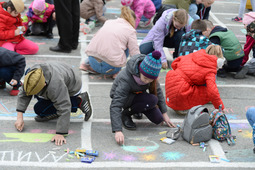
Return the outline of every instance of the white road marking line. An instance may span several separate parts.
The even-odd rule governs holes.
[[[196,162],[157,162],[153,163],[147,162],[128,162],[122,161],[118,162],[116,161],[106,162],[108,161],[102,162],[93,162],[92,164],[88,164],[79,162],[39,162],[27,162],[7,161],[0,161],[0,166],[17,167],[26,167],[24,166],[35,167],[66,168],[79,168],[79,169],[84,167],[95,168],[148,168],[165,168],[169,167],[174,168],[188,168],[192,167],[205,168],[214,168],[218,167],[225,168],[253,168],[255,167],[255,163],[253,162],[234,162],[228,163],[223,162],[219,163],[201,162],[202,161]]]
[[[212,139],[207,143],[209,144],[212,151],[214,155],[218,155],[220,158],[227,159],[223,150],[219,142],[220,141],[214,140],[216,139]]]
[[[217,18],[214,14],[214,12],[213,14],[210,10],[210,17],[212,17],[215,22],[216,20],[217,24],[218,25],[219,25],[223,27],[227,28],[227,26]]]
[[[72,56],[71,54],[71,57],[69,53],[69,55],[63,55],[65,54],[61,55],[63,54],[59,55],[23,55],[26,57],[32,58],[32,57],[36,58],[40,57],[45,58],[61,58],[76,59],[81,59],[81,56]]]
[[[83,148],[87,148],[91,150],[92,150],[91,132],[92,123],[91,120],[87,120],[89,121],[83,122],[83,127],[81,131],[81,147]],[[82,92],[89,92],[89,87],[88,83],[89,81],[88,74],[82,74]],[[87,43],[81,43],[81,47],[80,52],[81,56],[81,60],[80,64],[87,57],[85,53],[85,48],[86,50]],[[87,39],[86,35],[82,34],[80,34],[80,39],[85,40]],[[93,119],[93,112],[90,118],[91,119]],[[93,111],[93,106],[91,102],[92,108]]]

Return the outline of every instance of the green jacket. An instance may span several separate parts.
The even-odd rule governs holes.
[[[193,0],[192,0],[163,0],[162,4],[170,5],[174,5],[178,8],[176,9],[185,9],[189,14],[189,7],[192,1],[193,3]]]
[[[224,57],[225,57],[227,61],[229,61],[233,60],[238,59],[244,56],[244,52],[241,45],[239,41],[236,37],[234,33],[230,30],[225,31],[227,32],[218,31],[213,33],[209,36],[209,39],[216,36],[220,39],[220,44],[221,46],[224,50]]]

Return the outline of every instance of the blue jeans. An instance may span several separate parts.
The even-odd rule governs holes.
[[[255,147],[255,107],[251,107],[247,110],[246,115],[247,119],[249,123],[253,129],[253,138],[252,136],[254,145]]]
[[[96,60],[93,56],[89,56],[89,64],[93,70],[97,72],[98,73],[102,74],[111,75],[118,73],[121,69],[121,67],[115,67],[110,65],[104,61],[99,62],[99,61]],[[128,48],[126,51],[125,49],[125,53],[128,58],[129,52]]]
[[[14,75],[15,70],[16,72],[16,67],[14,66],[11,66],[7,67],[0,67],[0,81],[1,79],[8,83],[11,81]]]
[[[56,109],[53,105],[53,102],[49,101],[51,100],[47,100],[37,97],[39,96],[34,96],[36,97],[38,101],[34,106],[34,110],[36,114],[42,117],[49,115],[51,115],[56,114],[57,110]],[[76,112],[78,107],[78,105],[77,96],[72,96],[71,98],[70,96],[71,106],[72,104],[71,111],[72,112]]]
[[[197,5],[195,3],[191,3],[189,7],[189,15],[195,20],[200,19],[200,17],[196,14],[198,9]]]

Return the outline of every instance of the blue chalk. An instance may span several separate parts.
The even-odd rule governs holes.
[[[222,158],[219,158],[222,160],[228,162],[230,162],[230,160]]]
[[[139,29],[135,31],[137,31],[137,33],[147,33],[151,30],[145,29]]]

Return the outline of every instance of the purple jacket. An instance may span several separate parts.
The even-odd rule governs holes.
[[[163,50],[163,45],[165,36],[169,33],[170,24],[172,23],[173,13],[175,11],[179,9],[169,9],[165,11],[164,11],[162,15],[146,36],[141,43],[142,44],[148,42],[153,42],[154,46],[154,50],[156,50],[160,51],[162,55],[161,58],[162,63],[166,62],[166,57]],[[186,26],[185,27],[185,32],[187,32],[191,30],[191,25],[193,21],[193,20],[190,15]]]

